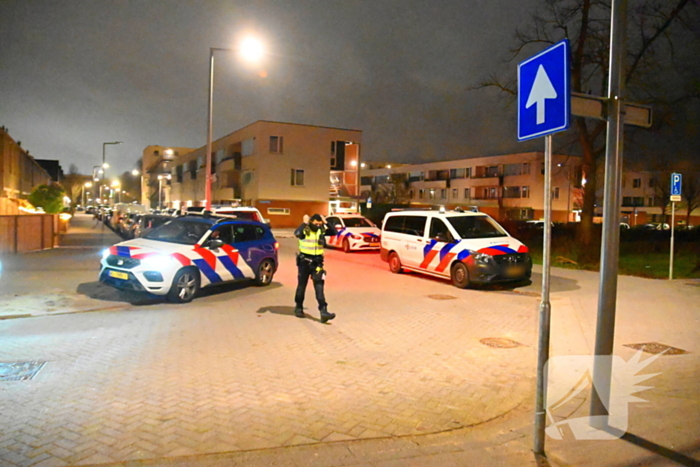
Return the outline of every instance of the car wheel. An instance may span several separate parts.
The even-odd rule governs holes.
[[[392,273],[399,274],[402,272],[402,266],[401,261],[397,253],[392,251],[389,255],[388,260],[390,270]]]
[[[451,270],[451,277],[453,285],[459,288],[467,288],[469,285],[469,273],[467,268],[465,264],[461,262],[456,262]]]
[[[344,253],[350,253],[351,251],[351,250],[348,239],[346,237],[343,241],[343,245],[342,245]]]
[[[261,286],[265,286],[269,285],[272,281],[274,275],[275,269],[274,262],[269,259],[264,259],[260,264],[257,271],[255,281],[257,285]]]
[[[199,290],[200,286],[200,276],[199,271],[193,268],[184,268],[179,270],[175,276],[170,290],[168,294],[168,298],[171,302],[178,303],[188,303],[195,297]]]

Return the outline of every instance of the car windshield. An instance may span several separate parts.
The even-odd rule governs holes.
[[[359,218],[344,218],[343,220],[346,227],[372,227],[372,226],[365,218],[361,218],[357,217]]]
[[[485,216],[455,216],[448,218],[450,222],[462,239],[487,238],[509,236],[502,228],[489,218]]]
[[[182,220],[172,220],[148,233],[144,238],[148,239],[181,244],[192,245],[196,244],[209,229],[211,225],[200,222],[189,222]]]

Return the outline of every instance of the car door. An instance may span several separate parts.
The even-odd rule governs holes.
[[[419,269],[424,260],[425,250],[428,245],[428,241],[425,235],[427,216],[423,215],[405,215],[402,231],[403,231],[403,240],[405,251],[401,253],[402,262],[404,266]]]
[[[444,275],[449,275],[449,266],[456,255],[453,251],[458,244],[454,240],[455,236],[443,219],[437,217],[433,217],[430,222],[427,238],[427,243],[421,268],[428,271]]]
[[[342,238],[341,234],[343,229],[345,228],[343,222],[339,217],[332,216],[325,219],[327,224],[335,227],[338,232],[338,235],[332,236],[326,234],[326,239],[327,245],[337,247],[342,245]]]
[[[232,224],[234,239],[233,247],[238,251],[240,258],[238,267],[246,278],[254,278],[260,262],[265,258],[274,256],[274,244],[265,240],[265,229],[261,226],[256,224],[240,223]]]
[[[209,277],[211,282],[228,281],[236,279],[240,275],[236,264],[238,260],[237,255],[232,246],[233,242],[233,233],[230,225],[227,224],[216,227],[201,247],[195,247],[195,251],[205,260],[210,267],[213,262],[214,266],[213,270],[218,277],[213,276]],[[213,248],[210,243],[214,240],[221,240],[224,244],[217,248]],[[202,266],[201,261],[198,265],[204,274],[207,275],[207,271],[202,270]]]

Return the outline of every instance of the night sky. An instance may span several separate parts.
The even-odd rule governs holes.
[[[269,53],[256,68],[244,64],[234,54],[217,53],[214,105],[214,140],[260,119],[363,130],[363,159],[408,162],[451,159],[541,149],[544,142],[516,143],[515,110],[496,90],[468,90],[494,71],[515,70],[516,62],[505,64],[516,27],[524,24],[540,2],[533,0],[448,1],[404,0],[316,0],[255,1],[189,0],[0,0],[0,122],[36,158],[59,159],[65,171],[73,162],[84,174],[101,162],[103,141],[124,141],[123,145],[106,147],[112,175],[132,169],[146,146],[152,144],[197,148],[205,145],[209,47],[234,47],[245,34],[252,33],[261,39]]]

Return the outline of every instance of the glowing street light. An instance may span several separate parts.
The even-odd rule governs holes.
[[[211,210],[211,205],[212,161],[211,157],[212,145],[212,124],[213,102],[214,64],[214,52],[220,51],[231,52],[238,52],[247,62],[256,62],[260,60],[264,53],[264,48],[261,42],[254,38],[249,37],[243,40],[238,48],[234,49],[228,48],[210,48],[209,82],[208,97],[208,105],[206,157],[205,198],[205,210]]]

